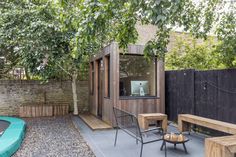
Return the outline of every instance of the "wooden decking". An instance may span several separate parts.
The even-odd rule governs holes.
[[[112,129],[112,126],[109,125],[103,121],[94,116],[90,114],[80,114],[79,117],[93,130],[101,130],[108,129]]]

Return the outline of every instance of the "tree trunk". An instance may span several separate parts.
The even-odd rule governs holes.
[[[24,67],[25,71],[26,79],[29,80],[30,80],[29,71],[28,73],[28,68],[25,67],[25,69]]]
[[[77,98],[77,74],[75,71],[72,75],[72,88],[73,98],[74,110],[73,114],[76,115],[78,115],[78,111]]]

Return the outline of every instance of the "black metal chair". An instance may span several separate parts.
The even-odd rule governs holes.
[[[132,114],[114,107],[113,106],[113,111],[115,116],[116,124],[116,130],[115,141],[114,146],[116,146],[117,138],[119,129],[123,130],[125,132],[131,136],[132,137],[136,139],[136,144],[138,144],[138,140],[141,144],[141,148],[140,157],[142,157],[143,147],[144,143],[145,144],[151,143],[163,140],[162,137],[158,138],[157,138],[154,140],[144,141],[143,135],[148,132],[156,130],[160,133],[161,133],[161,137],[163,134],[163,129],[159,127],[145,131],[141,131],[139,125],[138,120],[136,116]]]

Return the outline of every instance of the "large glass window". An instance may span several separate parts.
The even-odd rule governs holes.
[[[141,97],[156,96],[156,60],[154,61],[148,61],[141,55],[125,55],[121,54],[120,57],[120,84],[119,82],[120,88],[120,96],[130,96]]]
[[[105,56],[105,97],[110,97],[110,56]]]

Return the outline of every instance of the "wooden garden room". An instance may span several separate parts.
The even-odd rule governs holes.
[[[140,45],[129,45],[127,52],[122,52],[119,48],[117,43],[112,43],[104,48],[101,52],[92,57],[90,61],[90,112],[97,117],[101,119],[109,124],[113,125],[114,120],[113,115],[113,106],[137,115],[141,113],[165,113],[164,80],[164,66],[163,61],[161,61],[156,58],[149,61],[145,59],[143,54],[144,46]]]

